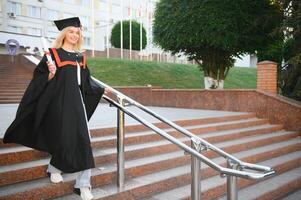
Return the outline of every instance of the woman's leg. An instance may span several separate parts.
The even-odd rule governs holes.
[[[47,168],[47,174],[49,178],[50,176],[50,181],[53,183],[58,183],[63,181],[63,178],[61,174],[63,172],[52,165],[51,166],[50,161]]]
[[[52,173],[61,173],[61,170],[60,170],[56,168],[52,165],[49,163],[48,165],[47,172]]]
[[[86,169],[88,170],[84,170],[79,173],[77,177],[76,182],[74,186],[74,188],[76,188],[89,187],[91,190],[91,185],[90,181],[91,175],[91,169]]]

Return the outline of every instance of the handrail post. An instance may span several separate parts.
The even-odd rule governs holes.
[[[124,168],[125,170],[124,155],[124,141],[125,133],[124,129],[125,125],[124,116],[124,112],[120,109],[118,107],[117,112],[117,186],[121,189],[123,189],[124,185],[125,175]],[[120,105],[124,106],[124,100],[123,98],[117,97],[117,100]]]
[[[201,177],[200,173],[201,163],[199,159],[192,155],[191,156],[191,199],[194,200],[201,200]],[[191,147],[197,151],[200,152],[201,148],[201,144],[200,140],[197,139],[192,137],[191,140]]]
[[[237,182],[237,178],[236,176],[232,176],[228,175],[227,178],[227,200],[236,200],[238,199]],[[233,169],[237,170],[238,168],[238,164],[234,162],[230,159],[227,159],[227,167]]]

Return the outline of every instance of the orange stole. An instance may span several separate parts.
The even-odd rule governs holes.
[[[72,65],[77,66],[76,62],[70,61],[61,61],[59,56],[55,48],[51,48],[52,51],[54,55],[56,61],[58,65],[58,67],[62,67],[66,65]],[[86,65],[86,57],[84,53],[83,55],[83,62],[80,62],[79,65],[85,69]]]

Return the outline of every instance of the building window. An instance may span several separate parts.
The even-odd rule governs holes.
[[[59,16],[59,12],[55,10],[48,10],[47,14],[48,12],[48,20],[54,21],[52,20],[57,20]]]
[[[28,6],[28,16],[31,17],[37,18],[41,18],[41,9],[40,7],[32,6]]]
[[[14,13],[14,15],[21,15],[21,3],[12,2],[8,1],[8,12],[10,13]]]
[[[87,16],[80,16],[80,20],[82,25],[85,27],[89,27],[90,23],[89,17]]]
[[[86,7],[90,7],[91,5],[91,0],[80,0],[81,5]]]
[[[90,46],[90,38],[88,37],[84,37],[84,45],[86,46]]]
[[[22,33],[22,27],[15,26],[9,25],[8,26],[8,30],[9,32],[18,33]]]
[[[41,36],[41,34],[42,30],[38,28],[29,27],[28,30],[28,34],[32,35]]]
[[[48,31],[47,33],[47,37],[54,39],[58,36],[58,32],[56,31]]]

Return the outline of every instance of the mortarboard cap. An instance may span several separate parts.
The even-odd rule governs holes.
[[[60,31],[65,28],[69,26],[80,27],[81,27],[80,19],[77,17],[71,17],[73,18],[68,18],[59,20],[55,20],[54,22],[58,29]]]

